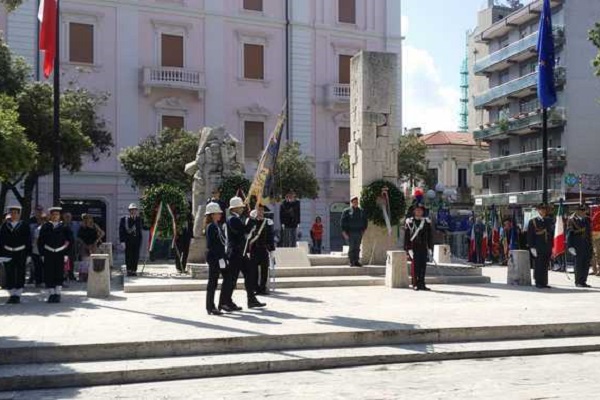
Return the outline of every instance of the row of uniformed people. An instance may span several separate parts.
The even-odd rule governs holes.
[[[22,220],[21,215],[22,207],[14,205],[9,207],[10,217],[0,227],[0,254],[11,260],[5,263],[6,279],[6,288],[9,292],[10,296],[7,303],[12,304],[19,304],[25,283],[26,265],[27,256],[31,253],[32,242],[30,229],[27,222]],[[53,207],[48,210],[51,218],[41,226],[37,245],[43,261],[45,283],[50,293],[48,303],[60,303],[62,285],[64,277],[64,263],[70,247],[74,240],[72,231],[61,222],[61,207]]]
[[[231,312],[242,310],[233,300],[233,295],[240,272],[243,274],[248,308],[257,308],[267,306],[256,298],[257,294],[267,294],[266,283],[267,285],[270,254],[274,250],[273,221],[264,217],[264,207],[260,206],[253,210],[247,218],[245,215],[246,207],[241,197],[233,197],[229,204],[229,218],[225,219],[222,207],[218,202],[211,202],[206,206],[205,219],[205,232],[207,244],[207,250],[206,259],[208,264],[209,276],[207,287],[206,308],[209,315],[221,315],[222,311]],[[219,277],[223,277],[218,305],[215,306],[214,299]]]

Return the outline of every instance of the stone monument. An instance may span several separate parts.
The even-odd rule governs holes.
[[[399,130],[394,124],[395,120],[397,88],[398,64],[397,55],[392,53],[372,52],[362,51],[351,59],[351,97],[350,101],[351,121],[351,139],[349,146],[351,172],[350,183],[350,194],[360,196],[362,189],[376,180],[385,179],[397,183],[398,136]],[[364,264],[386,265],[387,251],[397,249],[397,242],[395,234],[389,235],[387,229],[370,223],[362,241],[361,258]]]
[[[194,217],[193,238],[190,247],[189,262],[204,262],[205,241],[201,238],[203,225],[205,203],[211,196],[214,189],[219,187],[225,178],[235,175],[240,175],[244,173],[244,166],[242,160],[242,149],[241,144],[236,138],[225,132],[224,127],[204,127],[201,132],[198,149],[195,160],[187,164],[185,168],[186,173],[193,176],[192,193],[192,210]],[[229,199],[223,199],[226,203]]]

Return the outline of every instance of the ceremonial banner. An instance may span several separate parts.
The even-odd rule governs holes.
[[[158,228],[158,226],[162,212],[163,203],[161,201],[158,208],[154,223],[153,224],[150,230],[149,241],[149,252],[152,252],[153,249],[157,238]]]
[[[556,217],[556,222],[555,227],[553,244],[552,253],[552,257],[556,258],[560,256],[565,253],[565,241],[564,222],[563,218],[564,212],[562,203],[560,202]]]

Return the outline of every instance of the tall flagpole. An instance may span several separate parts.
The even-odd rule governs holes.
[[[543,106],[542,115],[542,174],[542,204],[548,204],[548,131],[547,123],[548,121],[547,108]]]
[[[54,107],[53,114],[53,132],[54,136],[53,147],[53,206],[60,206],[60,160],[61,156],[60,147],[60,0],[56,0],[56,8],[55,51],[54,68],[53,85],[53,103]]]

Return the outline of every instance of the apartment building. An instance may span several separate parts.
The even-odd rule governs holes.
[[[314,158],[320,187],[319,200],[302,202],[302,232],[307,238],[310,223],[316,215],[321,215],[326,225],[325,248],[341,248],[339,216],[349,197],[349,176],[338,168],[339,156],[346,151],[350,136],[349,100],[350,58],[360,50],[385,51],[401,55],[400,0],[122,0],[61,0],[61,74],[91,89],[111,93],[110,100],[102,112],[112,130],[115,146],[111,156],[72,175],[62,174],[62,195],[65,201],[81,205],[92,205],[106,225],[110,240],[115,240],[118,216],[125,214],[127,204],[138,200],[139,194],[133,189],[117,158],[120,149],[131,146],[164,127],[181,128],[196,131],[205,126],[222,126],[243,142],[248,176],[254,172],[257,160],[286,98],[289,105],[289,124],[286,137],[301,144],[302,150]],[[8,15],[0,13],[0,25],[11,48],[39,69],[36,16],[38,0],[26,0],[18,10]],[[47,206],[51,200],[51,180],[49,176],[39,183],[39,202]],[[401,93],[399,89],[395,124],[400,127]]]
[[[485,206],[514,204],[529,205],[542,201],[542,142],[541,133],[542,115],[537,97],[537,45],[539,19],[543,1],[537,0],[512,8],[498,5],[495,1],[489,0],[488,7],[479,12],[477,26],[469,38],[469,88],[470,128],[475,140],[489,142],[491,158],[474,164],[474,172],[483,178],[484,195],[476,196],[476,204]],[[591,61],[597,51],[587,39],[587,32],[600,18],[600,10],[597,0],[551,0],[556,51],[555,81],[558,93],[558,104],[549,111],[549,197],[551,201],[578,196],[579,187],[566,186],[564,177],[568,174],[581,175],[584,195],[600,195],[600,143],[598,139],[600,119],[600,107],[597,101],[600,96],[600,79],[594,76]]]

